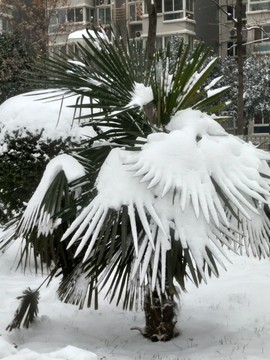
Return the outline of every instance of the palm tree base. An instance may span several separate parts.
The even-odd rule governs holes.
[[[154,293],[146,295],[144,305],[144,309],[146,324],[144,328],[136,327],[132,327],[131,330],[138,330],[145,337],[149,339],[154,342],[161,341],[168,341],[180,334],[176,327],[175,312],[176,308],[176,304],[173,299],[169,299],[164,296],[161,300],[155,291]]]

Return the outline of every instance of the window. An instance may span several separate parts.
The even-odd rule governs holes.
[[[94,9],[87,7],[86,8],[86,22],[88,22],[93,23],[94,21]]]
[[[54,33],[65,29],[65,28],[64,24],[68,22],[70,23],[77,22],[82,22],[84,21],[91,22],[91,16],[93,20],[93,18],[94,10],[88,7],[85,7],[85,16],[84,13],[84,8],[82,7],[78,7],[74,8],[64,8],[56,10],[51,10],[49,13],[49,33]]]
[[[111,1],[110,3],[110,0],[97,0],[96,3],[97,6],[108,5],[110,5]]]
[[[55,33],[62,29],[64,29],[63,27],[66,21],[66,10],[64,9],[60,9],[58,10],[53,10],[49,12],[49,33]]]
[[[270,1],[268,0],[250,0],[249,9],[251,11],[270,10]]]
[[[171,20],[183,18],[183,0],[163,0],[164,16],[164,20]]]
[[[189,11],[193,12],[194,10],[194,4],[193,0],[186,0],[186,10]]]
[[[60,24],[64,24],[66,21],[66,10],[64,9],[60,9],[57,11],[58,17],[58,23]]]
[[[111,23],[111,11],[110,7],[102,7],[104,8],[99,8],[97,9],[98,13],[98,22],[99,20],[100,25],[109,24]]]
[[[235,18],[236,14],[235,16],[235,7],[231,6],[227,6],[227,20],[230,21],[234,18]]]
[[[259,27],[254,29],[254,38],[255,40],[268,39],[268,35],[270,32],[270,26],[264,26],[261,28]]]
[[[142,6],[142,2],[132,2],[128,4],[129,12],[129,20],[132,21],[141,21],[142,19],[142,13],[143,11]]]
[[[269,133],[269,116],[267,113],[259,112],[254,115],[254,132],[257,133]],[[262,142],[261,140],[260,142]],[[267,150],[269,150],[268,148]]]
[[[194,1],[192,0],[186,0],[186,16],[191,19],[195,18],[194,17]]]
[[[177,34],[173,35],[170,35],[157,37],[156,40],[156,45],[157,49],[167,48],[166,47],[170,41],[171,44],[173,44],[173,42],[181,43],[185,39]]]
[[[267,34],[270,34],[270,26],[264,26],[260,28],[260,27],[254,29],[254,39],[258,41],[257,42],[258,43],[254,44],[253,51],[255,52],[269,54],[270,52],[270,46],[269,35]],[[260,39],[261,41],[260,43],[259,41]]]
[[[231,20],[236,18],[236,7],[234,6],[227,6],[227,20],[229,21],[233,21]],[[246,18],[246,5],[244,4],[242,4],[241,13],[242,20],[245,20]]]
[[[263,124],[263,117],[261,113],[260,114],[256,114],[254,117],[254,122],[256,125],[260,125]]]
[[[83,8],[69,8],[71,9],[67,9],[67,21],[70,22],[82,22],[83,20]]]
[[[227,56],[237,57],[237,47],[236,42],[228,42],[227,45]],[[246,46],[243,46],[242,49],[242,55],[245,56],[246,54]]]
[[[180,19],[186,17],[193,19],[194,17],[194,0],[163,0],[164,21],[165,20],[171,20]]]
[[[162,41],[162,37],[157,37],[156,40],[156,48],[158,49],[162,49],[163,47]]]

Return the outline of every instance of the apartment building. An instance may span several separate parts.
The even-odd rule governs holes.
[[[71,45],[68,41],[68,36],[71,32],[88,28],[101,26],[105,29],[111,27],[117,32],[128,33],[130,37],[136,37],[146,39],[148,31],[148,18],[146,4],[145,0],[68,0],[66,6],[63,5],[53,9],[49,9],[50,18],[49,35],[49,44],[50,48],[55,50],[64,48]],[[157,23],[157,47],[165,46],[168,40],[175,36],[181,37],[185,43],[192,42],[195,38],[194,0],[162,0],[161,6],[158,10]]]
[[[247,7],[246,18],[247,16],[247,42],[250,43],[249,47],[251,52],[260,55],[270,55],[270,0],[248,0]]]
[[[66,51],[67,45],[68,35],[74,31],[84,29],[91,26],[91,24],[94,24],[95,8],[95,0],[67,0],[65,1],[61,1],[57,7],[57,5],[52,8],[47,8],[49,19],[49,26],[48,30],[49,40],[49,51]]]
[[[261,55],[270,54],[270,41],[269,37],[270,31],[270,0],[243,0],[242,11],[241,9],[243,22],[242,35],[244,55],[250,55],[255,53]],[[219,0],[220,7],[219,10],[219,55],[223,58],[226,56],[237,56],[236,35],[237,35],[234,20],[236,16],[236,0]]]
[[[236,0],[162,0],[157,19],[157,46],[162,47],[175,35],[183,39],[185,43],[193,42],[195,38],[203,41],[222,57],[229,56],[237,56],[236,35],[235,23],[231,19],[235,17],[235,10]],[[69,34],[77,30],[100,26],[104,28],[112,27],[117,32],[128,33],[130,37],[147,38],[148,28],[148,18],[145,0],[57,0],[59,4],[47,9],[50,20],[49,29],[49,50],[63,50],[67,48]],[[242,14],[243,20],[243,41],[246,53],[270,54],[270,42],[268,38],[270,31],[270,0],[243,0]],[[12,15],[12,9],[7,13],[2,13],[0,17],[0,32],[11,31],[9,19]]]

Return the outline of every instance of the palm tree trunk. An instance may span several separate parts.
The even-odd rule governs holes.
[[[150,339],[154,342],[161,341],[168,341],[175,337],[179,335],[179,333],[176,328],[176,304],[172,297],[171,298],[164,296],[163,294],[161,300],[156,291],[151,293],[150,292],[145,296],[144,307],[145,319],[146,323],[144,328],[133,327],[132,329],[139,330],[143,336]]]

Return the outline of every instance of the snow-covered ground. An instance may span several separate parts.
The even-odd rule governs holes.
[[[270,316],[269,312],[270,292],[270,260],[260,260],[229,254],[234,264],[227,264],[228,272],[222,271],[219,279],[212,278],[198,289],[193,284],[189,284],[188,293],[182,294],[178,323],[182,334],[168,343],[153,343],[143,337],[136,331],[129,330],[133,326],[141,326],[144,322],[142,312],[128,312],[103,302],[98,310],[89,309],[79,310],[74,306],[63,304],[56,298],[56,282],[41,290],[40,311],[39,315],[32,328],[17,330],[10,333],[4,330],[11,320],[18,303],[15,298],[20,295],[25,288],[29,286],[33,289],[41,283],[42,277],[28,271],[25,275],[19,271],[15,272],[13,264],[17,250],[15,246],[0,257],[0,358],[7,360],[45,360],[49,359],[80,360],[140,359],[179,360],[241,359],[256,360],[270,358]]]

